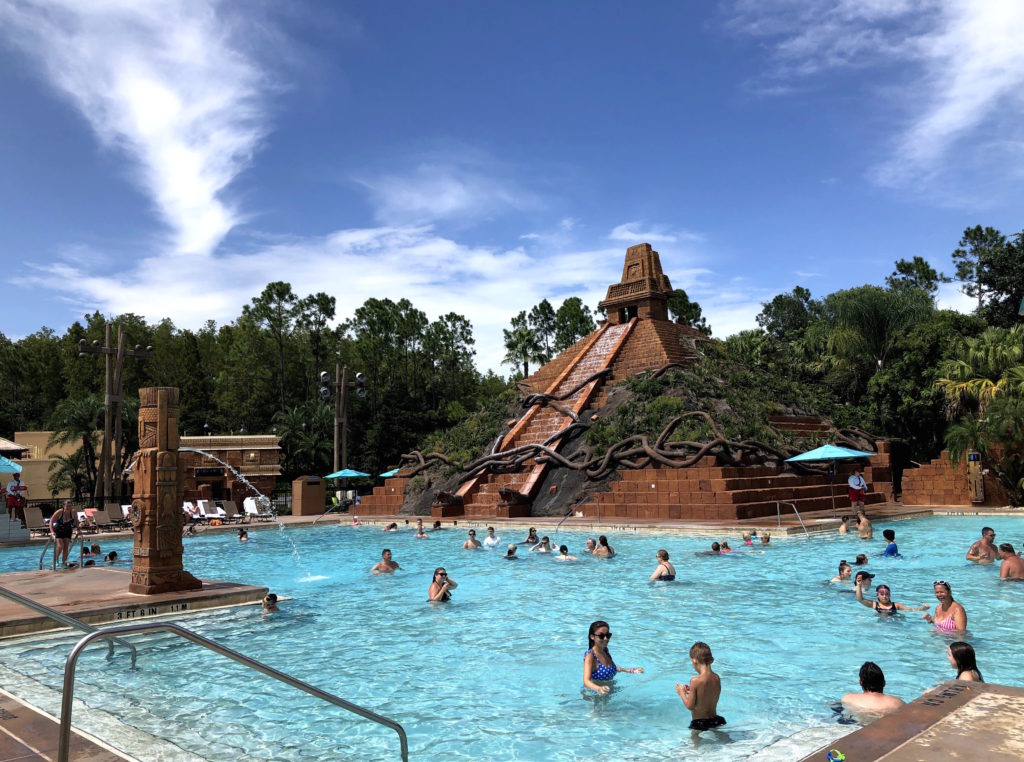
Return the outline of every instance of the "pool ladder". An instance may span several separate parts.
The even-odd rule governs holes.
[[[801,526],[805,532],[805,536],[809,536],[809,532],[800,515],[799,511],[794,503],[777,501],[777,516],[778,526],[781,530],[781,505],[784,504],[792,508],[799,521]]]
[[[122,635],[130,635],[142,633],[167,632],[190,641],[315,697],[391,729],[399,735],[401,762],[408,762],[408,742],[406,733],[400,724],[365,708],[345,700],[204,637],[188,629],[169,622],[153,622],[116,626],[93,631],[78,641],[67,658],[64,673],[57,758],[59,762],[68,762],[70,750],[72,709],[77,660],[82,651],[94,640],[115,639]]]

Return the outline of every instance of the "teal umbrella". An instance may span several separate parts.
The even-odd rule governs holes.
[[[379,476],[385,478],[395,476],[398,472],[400,468],[396,468],[380,474]]]
[[[787,459],[787,462],[822,462],[848,459],[867,458],[876,454],[828,444]]]
[[[20,473],[22,470],[22,466],[7,458],[1,455],[0,456],[0,473]]]
[[[328,475],[323,478],[348,478],[365,477],[370,476],[370,474],[346,468]]]
[[[870,457],[876,454],[829,444],[787,459],[787,462],[829,462],[831,467],[829,476],[833,515],[835,516],[834,469],[835,462],[839,460],[850,460]]]

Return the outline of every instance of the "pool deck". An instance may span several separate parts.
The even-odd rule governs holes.
[[[52,762],[57,759],[58,734],[58,720],[31,707],[0,689],[0,762]],[[96,739],[73,730],[70,747],[70,758],[78,762],[121,762],[134,759],[114,750]]]
[[[91,567],[74,569],[19,572],[0,575],[0,585],[12,591],[88,624],[124,623],[148,617],[220,607],[259,603],[267,592],[267,588],[226,582],[204,580],[202,590],[145,595],[128,592],[130,572],[127,568]],[[64,627],[47,617],[6,598],[0,597],[0,638],[16,636],[57,629]]]
[[[988,760],[1024,758],[1024,690],[994,684],[948,681],[891,714],[836,740],[804,758],[801,762],[826,762],[828,751],[833,748],[843,753],[848,761],[883,760],[887,762],[931,762],[938,759]]]

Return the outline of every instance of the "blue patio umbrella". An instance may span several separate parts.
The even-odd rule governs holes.
[[[835,517],[834,468],[835,462],[839,460],[850,460],[870,457],[876,454],[829,444],[787,459],[786,462],[830,462],[830,481],[833,513]]]
[[[395,468],[381,474],[378,476],[385,478],[395,476],[398,472],[400,468]]]
[[[0,473],[20,473],[22,470],[22,466],[7,458],[1,455],[0,456]]]
[[[353,478],[370,476],[370,474],[346,468],[323,477],[328,479],[332,478]]]

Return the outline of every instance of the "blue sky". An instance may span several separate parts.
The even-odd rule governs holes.
[[[165,0],[0,0],[0,249],[4,279],[1,330],[14,339],[46,325],[60,331],[85,312],[132,312],[190,327],[229,321],[271,280],[288,280],[300,295],[322,290],[336,295],[341,319],[369,297],[408,298],[432,318],[453,310],[472,319],[481,369],[501,367],[501,329],[518,310],[579,294],[592,306],[619,277],[625,247],[646,240],[656,247],[671,281],[701,303],[717,337],[754,326],[762,302],[802,284],[819,297],[839,288],[883,281],[897,258],[921,255],[945,272],[964,227],[980,223],[1019,232],[1024,176],[1024,3],[894,0],[679,2],[212,3]],[[952,284],[940,296],[945,306],[971,306]]]

